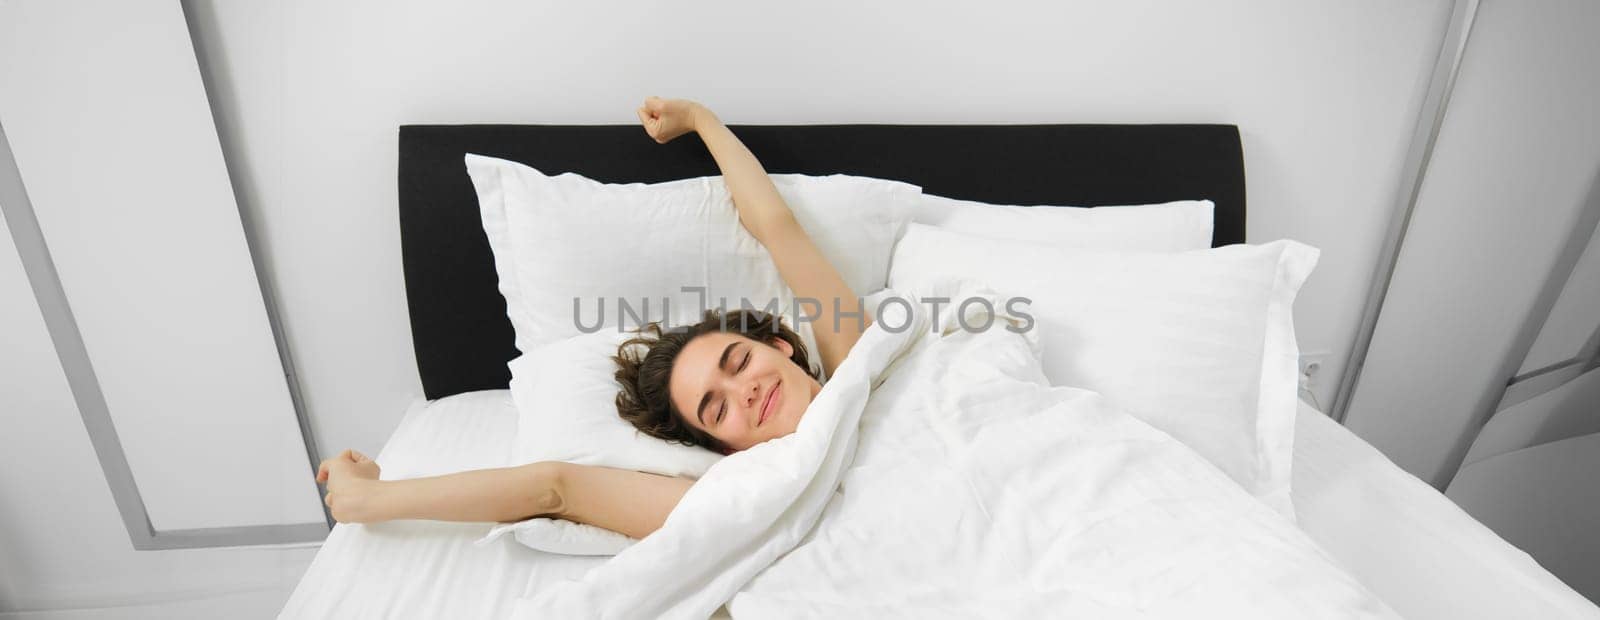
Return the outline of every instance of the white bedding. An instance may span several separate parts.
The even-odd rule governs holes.
[[[1339,567],[1306,535],[1188,447],[1086,390],[1048,385],[1033,332],[1011,333],[1012,325],[1032,324],[1031,319],[961,320],[917,306],[909,317],[883,318],[868,329],[813,402],[794,433],[725,457],[701,476],[658,530],[576,581],[560,583],[519,604],[515,616],[705,618],[725,602],[735,618],[1025,617],[1398,618],[1390,608]],[[984,295],[979,287],[961,286],[952,300]],[[974,333],[961,325],[994,323],[994,328]]]
[[[1352,574],[1407,619],[1531,618],[1596,617],[1600,612],[1517,549],[1498,538],[1450,502],[1304,402],[1297,417],[1293,496],[1301,528]],[[370,526],[337,525],[283,610],[282,618],[505,618],[523,592],[536,593],[559,581],[576,578],[602,560],[541,554],[505,539],[484,547],[473,545],[491,525],[401,522]],[[386,478],[436,474],[499,465],[497,458],[515,431],[516,414],[507,389],[458,395],[412,406],[379,456]]]
[[[576,578],[601,561],[597,558],[544,554],[503,539],[500,544],[474,545],[493,525],[414,521],[399,521],[370,525],[336,525],[281,612],[280,618],[355,619],[382,618],[506,618],[528,585]],[[516,413],[507,389],[463,394],[413,406],[377,457],[384,479],[401,479],[501,466],[516,429]]]

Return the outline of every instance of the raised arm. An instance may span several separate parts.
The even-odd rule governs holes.
[[[731,194],[741,222],[767,249],[784,281],[797,297],[817,300],[821,305],[821,315],[813,317],[819,356],[825,372],[831,375],[857,341],[869,321],[852,318],[841,321],[839,316],[863,316],[860,300],[800,225],[760,163],[744,144],[705,106],[686,100],[668,100],[651,96],[637,112],[649,136],[662,144],[691,131],[698,133],[717,163]]]
[[[559,462],[542,462],[514,467],[478,470],[410,480],[379,480],[379,465],[360,453],[348,449],[340,455],[322,462],[316,480],[328,484],[325,500],[336,521],[351,523],[370,523],[401,519],[486,522],[510,522],[536,517],[552,517],[590,524],[640,539],[658,529],[694,481],[632,471]]]

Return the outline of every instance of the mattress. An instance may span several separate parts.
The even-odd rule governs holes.
[[[1510,618],[1595,618],[1600,611],[1516,548],[1512,547],[1426,484],[1398,468],[1382,454],[1304,402],[1297,414],[1292,493],[1300,526],[1341,565],[1403,616],[1415,619]],[[336,525],[281,612],[280,618],[495,618],[508,616],[516,599],[549,583],[576,578],[605,559],[544,554],[503,539],[483,545],[475,544],[493,525],[400,521],[368,525]],[[377,458],[388,480],[499,466],[517,428],[508,390],[488,390],[457,395],[413,406]]]

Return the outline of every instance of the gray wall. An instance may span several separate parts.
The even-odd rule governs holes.
[[[1530,2],[1483,1],[1462,59],[1461,68],[1366,361],[1346,416],[1346,425],[1406,469],[1442,489],[1456,471],[1479,428],[1496,405],[1507,382],[1518,370],[1593,228],[1596,210],[1587,207],[1600,176],[1600,119],[1594,104],[1600,100],[1600,74],[1593,65],[1600,56],[1600,4],[1583,0]]]

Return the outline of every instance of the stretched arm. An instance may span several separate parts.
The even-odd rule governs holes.
[[[651,96],[638,111],[641,121],[652,138],[663,144],[690,131],[698,133],[717,163],[745,228],[766,247],[783,279],[797,297],[816,300],[821,304],[820,316],[812,316],[823,369],[830,375],[858,340],[869,321],[852,318],[841,321],[839,315],[862,312],[860,300],[800,225],[761,164],[746,146],[706,107],[691,101],[662,99]]]
[[[369,523],[400,519],[425,519],[449,521],[510,522],[535,517],[559,518],[595,525],[639,539],[658,529],[694,481],[625,470],[557,462],[542,462],[514,467],[470,471],[433,477],[404,480],[380,481],[378,464],[359,453],[349,450],[320,464],[317,480],[327,484],[326,501],[336,521],[354,523]]]

